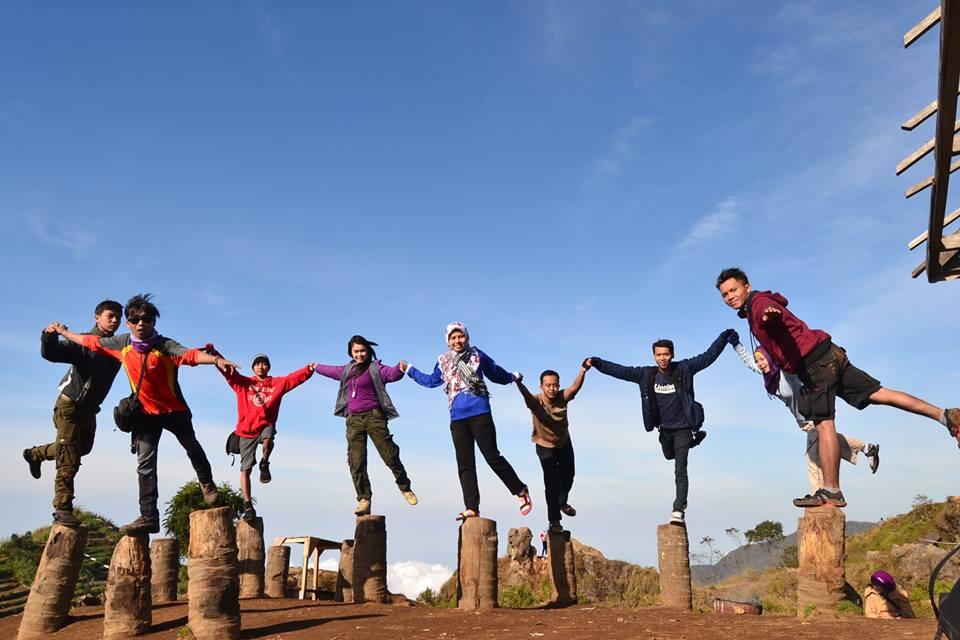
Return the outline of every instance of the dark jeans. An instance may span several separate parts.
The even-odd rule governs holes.
[[[173,433],[187,454],[201,484],[213,483],[211,466],[201,445],[197,440],[192,423],[191,416],[187,411],[160,415],[144,415],[138,416],[132,435],[135,450],[137,455],[140,503],[140,512],[142,516],[150,518],[160,517],[158,509],[157,456],[160,437],[164,429]]]
[[[31,454],[34,460],[47,461],[56,460],[56,475],[54,481],[54,492],[53,507],[58,510],[72,510],[74,497],[74,480],[81,464],[81,457],[91,452],[94,443],[96,427],[96,409],[86,409],[79,407],[71,400],[61,395],[55,405],[53,420],[57,432],[56,441],[45,445],[34,447]]]
[[[397,485],[401,491],[410,491],[411,482],[400,459],[399,446],[394,442],[383,413],[379,408],[364,412],[349,415],[346,420],[346,436],[348,448],[348,463],[355,488],[357,501],[373,497],[367,470],[367,435],[372,440],[382,460],[394,475]]]
[[[668,460],[673,459],[675,467],[675,477],[676,495],[672,510],[681,511],[686,511],[689,486],[687,469],[688,455],[692,439],[692,431],[686,427],[682,429],[661,429],[659,438],[664,455]]]
[[[572,443],[569,439],[566,444],[557,448],[550,448],[536,445],[536,452],[542,466],[549,522],[559,522],[562,517],[560,508],[567,503],[569,494],[572,487],[575,473],[574,454]]]
[[[519,495],[527,486],[521,481],[510,464],[500,453],[497,446],[495,426],[490,412],[451,422],[450,429],[455,450],[459,476],[465,508],[479,510],[480,499],[477,478],[474,443],[478,447],[486,462],[513,495]]]

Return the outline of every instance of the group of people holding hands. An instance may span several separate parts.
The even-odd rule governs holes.
[[[689,450],[704,441],[704,409],[695,399],[694,376],[714,362],[729,343],[749,367],[762,375],[765,392],[782,400],[807,436],[807,454],[811,493],[794,500],[796,506],[847,505],[839,484],[839,460],[856,461],[857,453],[864,452],[874,473],[879,463],[879,445],[836,434],[835,403],[837,396],[860,410],[871,404],[886,404],[939,421],[960,443],[960,408],[942,409],[908,394],[888,389],[852,364],[827,333],[810,328],[790,311],[781,294],[753,290],[745,273],[735,268],[722,271],[715,284],[724,302],[747,321],[754,348],[748,351],[734,329],[727,329],[700,355],[675,361],[673,342],[665,338],[652,343],[654,365],[624,366],[596,355],[584,359],[571,385],[561,389],[559,373],[549,368],[539,375],[539,394],[529,390],[520,373],[510,373],[472,343],[466,325],[454,321],[445,327],[447,350],[440,354],[431,371],[422,371],[404,361],[389,367],[376,358],[376,344],[357,334],[348,340],[346,365],[311,363],[285,376],[270,376],[270,357],[260,353],[252,361],[252,376],[244,376],[211,345],[189,349],[156,331],[160,312],[147,293],[134,296],[123,306],[109,299],[96,306],[92,330],[76,334],[59,322],[46,326],[40,339],[43,358],[71,365],[60,385],[54,413],[57,441],[23,450],[31,475],[40,478],[42,461],[56,460],[54,521],[70,527],[80,524],[73,512],[74,480],[82,457],[92,450],[98,412],[121,366],[133,391],[132,450],[136,455],[141,515],[120,529],[126,534],[159,532],[157,449],[163,429],[173,433],[191,461],[207,504],[219,500],[209,461],[194,432],[191,413],[176,377],[179,366],[215,365],[237,397],[238,419],[227,448],[241,456],[240,484],[245,504],[241,517],[255,518],[251,495],[251,472],[258,465],[261,483],[271,482],[270,461],[282,397],[316,373],[339,382],[333,414],[345,418],[349,467],[357,498],[356,515],[370,513],[372,492],[367,471],[367,439],[371,440],[410,506],[418,502],[388,423],[399,416],[386,386],[407,376],[426,388],[443,387],[450,412],[450,426],[464,506],[457,521],[480,515],[475,449],[518,501],[521,515],[529,514],[533,506],[530,489],[499,451],[487,384],[515,384],[532,416],[532,440],[542,467],[550,531],[562,531],[561,517],[577,515],[569,499],[576,471],[567,408],[580,390],[590,369],[639,385],[643,425],[648,432],[657,430],[664,457],[675,462],[675,494],[671,522],[682,526],[687,505]],[[123,316],[130,333],[116,334]]]

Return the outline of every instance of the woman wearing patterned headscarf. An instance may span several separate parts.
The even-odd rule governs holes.
[[[498,449],[485,378],[497,384],[507,385],[521,378],[520,374],[512,374],[500,367],[485,353],[469,344],[469,333],[463,323],[454,322],[447,325],[445,335],[449,350],[440,355],[432,373],[426,374],[401,361],[400,366],[419,384],[430,389],[443,385],[447,394],[451,420],[450,428],[456,455],[460,482],[466,509],[457,515],[457,521],[478,516],[480,499],[477,479],[474,444],[478,447],[486,462],[510,491],[520,499],[520,513],[525,516],[532,510],[532,503],[528,489]]]
[[[733,347],[746,366],[752,370],[763,375],[764,386],[768,394],[781,400],[794,416],[801,430],[807,434],[806,455],[807,459],[808,479],[813,494],[823,486],[823,475],[819,460],[818,449],[818,434],[812,422],[807,420],[798,410],[798,399],[802,389],[802,384],[797,376],[781,370],[763,346],[758,346],[752,355],[741,342]],[[838,433],[841,459],[855,465],[857,461],[857,456],[861,451],[868,459],[872,473],[876,473],[879,463],[879,444],[871,444],[857,438]]]

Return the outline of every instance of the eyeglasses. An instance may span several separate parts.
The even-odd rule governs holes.
[[[143,322],[147,324],[151,324],[155,323],[156,317],[149,315],[143,315],[141,316],[127,317],[127,322],[133,325],[137,325]]]

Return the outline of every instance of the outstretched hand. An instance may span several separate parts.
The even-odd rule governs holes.
[[[769,306],[763,310],[762,315],[762,322],[775,321],[779,321],[782,316],[781,310],[773,306]]]
[[[217,368],[224,373],[228,374],[232,374],[239,366],[235,363],[226,359],[222,357],[218,356],[214,363]]]
[[[585,358],[582,363],[582,368],[586,370],[589,370],[593,366],[592,362],[590,358]]]
[[[59,334],[60,332],[59,327],[63,327],[62,323],[57,322],[53,322],[48,325],[43,329],[44,333],[51,334]]]
[[[732,329],[727,329],[727,340],[730,345],[735,347],[736,345],[740,343],[740,339],[739,335],[736,330]]]
[[[514,372],[513,375],[514,381],[518,383],[522,382],[523,378],[523,377],[522,373],[518,372]]]
[[[400,360],[398,364],[398,366],[403,373],[406,373],[408,370],[410,365],[404,360]]]

